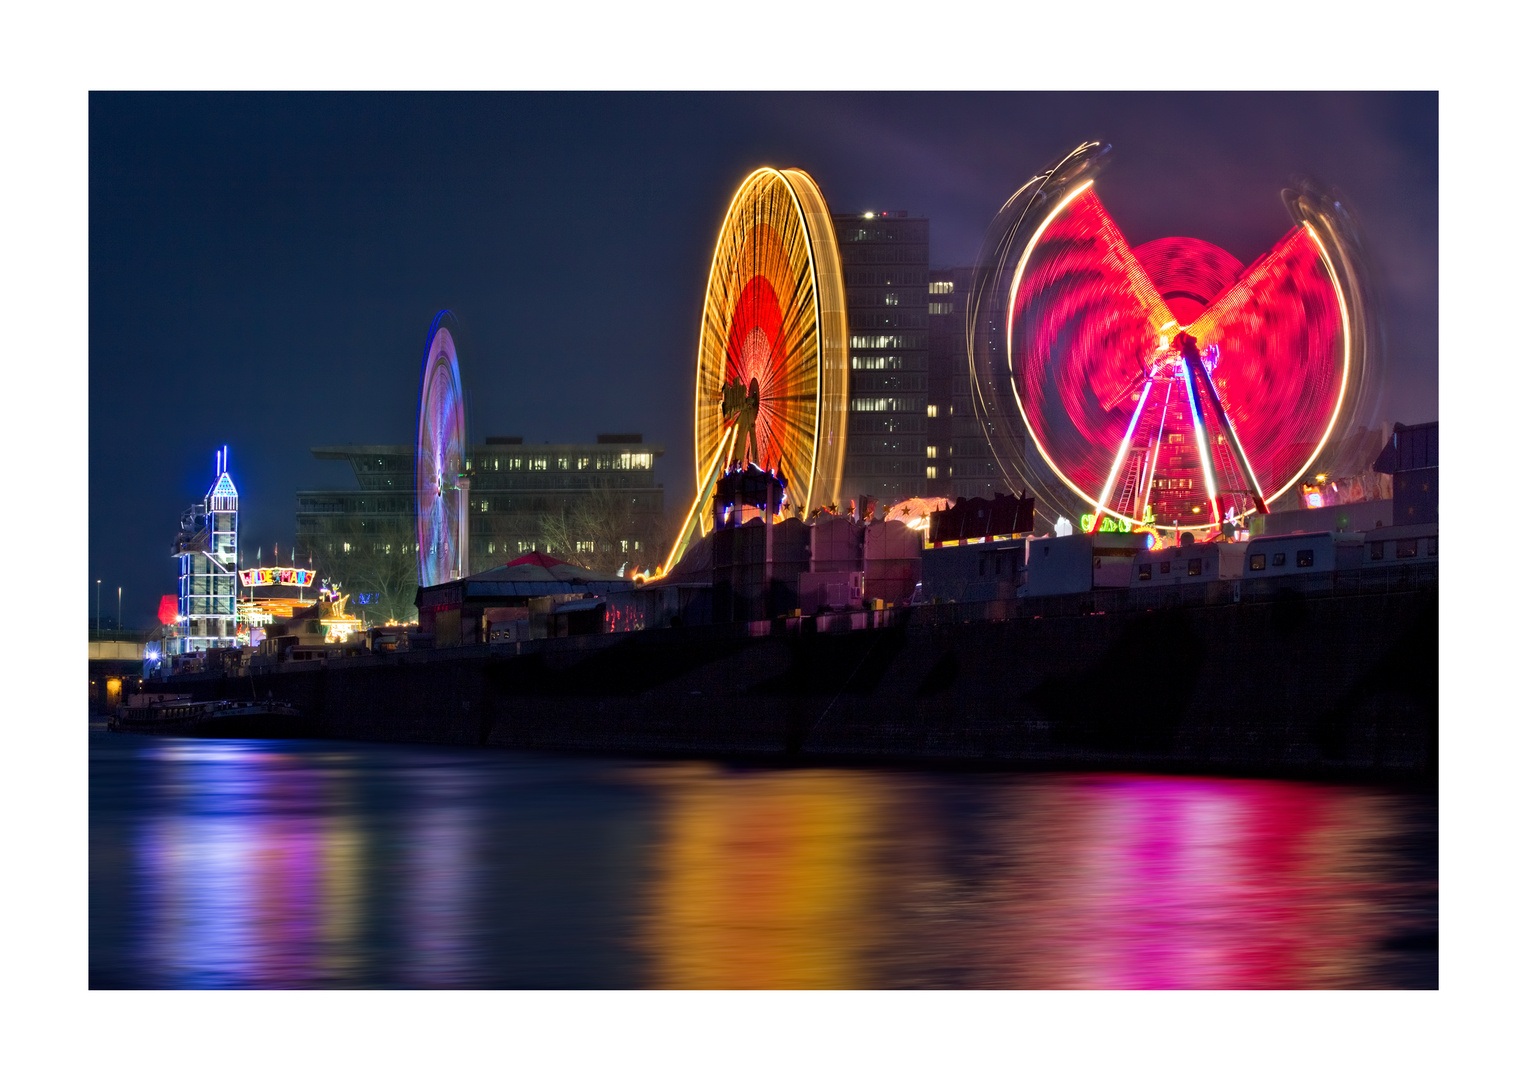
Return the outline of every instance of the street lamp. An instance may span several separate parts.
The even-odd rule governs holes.
[[[122,628],[121,624],[122,592],[122,588],[119,584],[118,593],[118,618],[116,626],[117,631],[121,632]]]
[[[101,580],[97,578],[97,607],[96,630],[99,635],[100,629],[101,604],[100,593]]]

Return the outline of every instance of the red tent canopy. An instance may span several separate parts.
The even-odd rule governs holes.
[[[572,565],[542,552],[534,551],[505,564],[506,568],[525,565],[539,566],[547,569],[554,566]]]

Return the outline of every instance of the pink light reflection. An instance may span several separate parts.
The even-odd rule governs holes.
[[[1392,829],[1384,797],[1375,793],[1273,781],[1158,778],[1083,778],[1044,782],[1026,800],[1022,820],[1039,826],[1022,843],[1024,869],[1003,937],[1011,932],[1002,984],[1058,988],[1263,988],[1341,986],[1360,983],[1382,925],[1364,853]]]

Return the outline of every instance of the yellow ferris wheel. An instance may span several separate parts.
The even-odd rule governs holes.
[[[752,172],[735,192],[717,237],[701,321],[695,396],[696,498],[662,571],[672,568],[692,540],[708,531],[707,505],[718,478],[730,467],[754,465],[784,477],[788,505],[799,512],[838,501],[847,423],[848,371],[848,330],[842,269],[830,211],[818,187],[804,171],[764,167]]]

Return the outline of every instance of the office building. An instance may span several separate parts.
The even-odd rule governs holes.
[[[842,488],[846,500],[868,494],[884,506],[925,492],[930,478],[928,376],[929,299],[928,290],[928,220],[900,210],[833,215],[845,280],[850,343],[850,380],[848,434]]]
[[[661,445],[643,444],[641,434],[601,434],[594,443],[526,445],[521,437],[492,437],[472,448],[468,464],[472,474],[469,517],[470,573],[477,573],[536,549],[600,568],[649,566],[662,561],[664,553],[663,488],[654,481],[655,460],[665,452]],[[354,473],[357,488],[297,492],[296,555],[299,562],[351,575],[344,585],[387,592],[389,587],[369,580],[383,572],[372,563],[389,561],[410,577],[397,591],[411,597],[417,580],[413,449],[402,445],[313,447],[316,459],[347,461]]]

